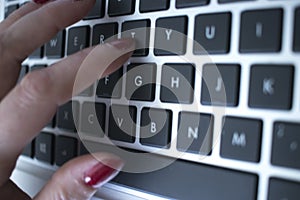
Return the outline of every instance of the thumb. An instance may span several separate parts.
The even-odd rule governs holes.
[[[87,155],[76,158],[70,161],[64,165],[55,173],[51,179],[41,191],[37,195],[33,200],[50,200],[65,199],[88,200],[93,196],[97,189],[117,175],[123,166],[123,161],[116,156],[106,153],[96,153],[92,155]]]

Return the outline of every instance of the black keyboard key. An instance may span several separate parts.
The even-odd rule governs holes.
[[[30,143],[26,145],[21,154],[21,155],[29,157],[33,157],[34,150],[33,147],[34,142],[33,141],[31,142]]]
[[[194,54],[205,54],[206,52],[210,54],[221,54],[228,53],[230,48],[231,21],[231,13],[219,13],[215,14],[210,14],[200,15],[196,16],[195,21],[195,25],[194,38],[195,42],[193,50]]]
[[[186,52],[187,35],[187,31],[188,21],[186,16],[178,16],[180,17],[175,17],[161,18],[157,19],[156,23],[154,51],[154,54],[158,56],[169,55],[184,55]]]
[[[79,94],[77,95],[82,96],[92,96],[94,91],[94,85],[93,84],[84,90]]]
[[[85,135],[90,135],[98,137],[102,137],[104,136],[105,126],[105,118],[106,108],[105,104],[86,102],[84,102],[82,107],[81,124],[81,133]]]
[[[160,156],[143,152],[137,151],[132,152],[131,150],[125,149],[122,152],[113,146],[96,143],[94,142],[84,141],[85,145],[94,152],[107,152],[115,154],[125,160],[126,164],[122,170],[127,172],[122,172],[111,182],[144,191],[148,193],[159,195],[168,199],[198,199],[217,200],[224,199],[224,194],[227,194],[225,199],[236,200],[255,200],[257,197],[257,189],[258,179],[256,175],[212,166],[185,161],[178,159]],[[87,153],[86,149],[82,147],[82,154]]]
[[[89,12],[84,18],[84,20],[92,19],[96,19],[103,18],[105,14],[105,0],[96,0],[96,1],[93,7]]]
[[[117,37],[116,35],[118,32],[118,23],[107,23],[105,24],[99,24],[94,26],[93,29],[92,45],[102,44],[108,39],[112,38],[116,38]]]
[[[43,57],[44,56],[43,52],[44,54],[43,50],[44,52],[44,46],[40,46],[42,47],[38,48],[33,52],[29,55],[29,59],[38,59]]]
[[[148,12],[156,11],[167,10],[169,8],[170,4],[170,0],[150,0],[152,1],[146,0],[140,0],[140,8],[139,8],[141,13]]]
[[[193,7],[206,5],[211,1],[209,0],[176,0],[176,8],[182,8]]]
[[[164,64],[162,68],[161,86],[161,90],[160,99],[162,102],[181,103],[192,103],[194,98],[194,88],[195,70],[194,66],[191,64]]]
[[[208,155],[211,153],[212,149],[213,124],[214,122],[212,115],[205,114],[185,112],[180,112],[179,115],[178,129],[177,144],[177,149],[180,151],[194,153],[204,155]]]
[[[68,40],[67,51],[67,55],[70,55],[79,51],[89,46],[90,31],[90,27],[88,26],[80,26],[82,27],[78,27],[70,28],[68,32]]]
[[[62,58],[64,54],[65,44],[64,45],[65,37],[65,31],[63,30],[59,32],[58,32],[56,36],[51,39],[47,44],[46,42],[45,49],[45,55],[49,58]]]
[[[147,56],[149,51],[149,46],[150,28],[149,30],[150,24],[150,20],[146,19],[148,20],[144,20],[128,21],[123,23],[122,26],[122,37],[127,38],[131,37],[131,38],[135,39],[136,45],[135,47],[136,49],[133,54],[133,56]]]
[[[52,164],[53,162],[53,151],[54,141],[54,137],[52,134],[43,132],[36,137],[35,142],[35,158],[41,161],[48,162],[46,163]]]
[[[201,97],[201,103],[205,105],[210,105],[233,106],[238,106],[239,96],[240,74],[240,66],[236,64],[216,64],[218,65],[210,64],[206,64],[203,68],[202,80]]]
[[[273,135],[272,146],[272,150],[271,163],[274,165],[282,166],[300,169],[300,162],[299,158],[300,152],[300,136],[299,132],[300,128],[300,124],[293,123],[277,122],[274,125]]]
[[[85,141],[81,141],[79,147],[79,155],[85,155],[90,153],[88,149],[87,149],[85,145]]]
[[[269,181],[268,200],[295,200],[299,199],[300,193],[300,183],[298,182],[289,181],[281,179],[275,178],[271,178]]]
[[[110,17],[117,16],[133,14],[135,9],[135,0],[109,0],[108,5],[108,14]]]
[[[98,83],[96,91],[96,95],[99,97],[106,98],[121,98],[122,84],[123,68],[121,68],[119,69],[113,73],[99,80]]]
[[[136,123],[136,116],[137,114],[136,107],[130,106],[113,105],[110,107],[109,120],[109,127],[108,136],[110,139],[120,141],[132,143],[135,141]]]
[[[143,64],[131,64],[127,66],[126,81],[126,89],[125,94],[127,99],[131,100],[148,101],[153,101],[155,96],[156,71],[156,64],[152,63],[147,63]]]
[[[169,199],[198,199],[217,200],[224,199],[224,194],[226,194],[226,199],[235,200],[255,200],[257,195],[257,176],[251,174],[228,170],[226,169],[203,165],[179,160],[177,160],[169,165],[158,170],[145,173],[133,173],[121,172],[112,182],[129,187],[160,195]],[[149,159],[144,161],[146,163],[150,161],[155,162],[170,162],[172,161],[158,160],[153,160]],[[136,164],[142,164],[132,161],[130,161]]]
[[[224,125],[223,127],[221,139],[221,151],[220,153],[222,157],[227,158],[238,160],[248,161],[253,162],[259,162],[260,158],[261,141],[262,133],[262,123],[260,120],[239,118],[233,117],[225,117],[223,120]]]
[[[75,101],[71,101],[59,107],[57,113],[57,124],[58,128],[59,128],[74,132],[77,130],[78,124],[79,105],[79,103]]]
[[[243,12],[241,18],[240,40],[240,44],[239,51],[242,53],[265,52],[277,52],[281,50],[282,30],[282,19],[283,13],[282,9],[270,9],[268,10],[256,10]]]
[[[77,156],[77,140],[74,138],[63,136],[57,136],[55,142],[55,161],[56,165],[61,166],[68,161]]]
[[[19,8],[19,5],[11,5],[5,8],[5,18],[6,18],[12,13]]]
[[[171,137],[172,119],[172,114],[171,110],[166,110],[150,108],[143,108],[141,114],[140,140],[141,144],[155,147],[164,148],[169,148],[170,144]]]
[[[255,108],[280,109],[290,109],[292,105],[293,90],[294,74],[294,67],[289,65],[253,65],[251,69],[250,85],[249,98],[249,106]]]
[[[294,21],[295,19],[294,26],[294,35],[293,50],[296,52],[300,52],[300,7],[298,7],[295,12],[295,17]]]

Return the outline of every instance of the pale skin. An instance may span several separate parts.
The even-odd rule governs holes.
[[[16,87],[16,83],[22,63],[34,50],[48,41],[59,31],[83,18],[93,6],[95,0],[76,1],[72,0],[59,0],[42,5],[30,2],[23,6],[0,23],[0,148],[0,193],[1,199],[32,199],[28,195],[18,188],[10,179],[18,158],[23,149],[40,131],[50,120],[55,113],[58,107],[66,102],[74,95],[99,78],[114,71],[119,67],[129,58],[134,47],[133,40],[123,40],[85,49],[60,61],[45,69],[33,72],[25,76],[21,82]],[[39,200],[70,199],[90,199],[96,191],[96,187],[87,186],[83,181],[83,173],[103,159],[106,160],[111,158],[120,159],[112,155],[105,153],[97,153],[93,156],[89,155],[78,157],[70,161],[60,168],[42,190],[33,199]],[[99,60],[103,61],[99,67]],[[92,78],[90,74],[96,74]],[[90,78],[86,81],[85,76]],[[78,71],[83,72],[78,75]],[[124,164],[120,161],[120,165]]]

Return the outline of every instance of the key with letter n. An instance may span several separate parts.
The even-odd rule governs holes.
[[[177,150],[205,155],[209,155],[211,152],[212,144],[213,122],[213,118],[211,115],[205,114],[185,112],[181,112],[179,115],[178,133]]]

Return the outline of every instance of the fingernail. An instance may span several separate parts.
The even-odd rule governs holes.
[[[39,4],[43,4],[49,1],[50,0],[33,0],[35,3]]]
[[[122,38],[124,39],[120,39],[114,40],[108,43],[111,45],[117,48],[123,50],[121,49],[126,49],[130,47],[134,44],[134,40],[130,38]]]
[[[123,166],[125,164],[119,159],[112,159],[108,160],[105,160],[101,162],[100,162],[94,166],[84,174],[84,182],[85,184],[94,188],[98,188],[100,187],[113,178],[117,175]]]

